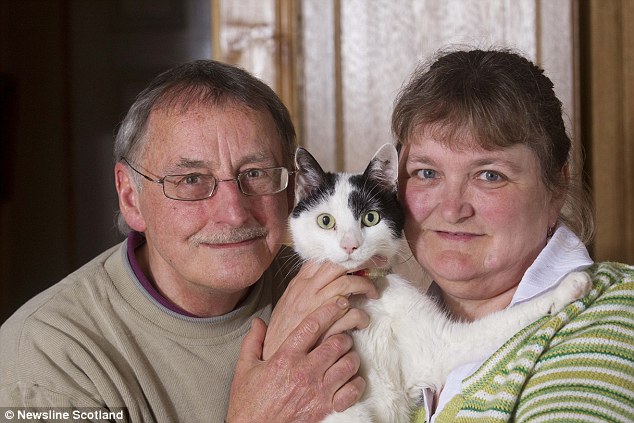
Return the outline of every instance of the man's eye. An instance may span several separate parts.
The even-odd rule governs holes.
[[[203,181],[202,175],[198,174],[190,174],[183,176],[179,183],[179,184],[192,185],[196,185],[202,183]]]
[[[436,170],[430,169],[422,169],[417,171],[417,176],[422,179],[432,179],[436,178],[437,174]]]
[[[259,178],[263,177],[266,173],[264,170],[260,169],[250,169],[242,173],[244,174],[246,178],[252,179]]]

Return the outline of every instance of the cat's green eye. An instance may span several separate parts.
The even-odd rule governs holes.
[[[380,214],[376,211],[370,211],[366,213],[365,213],[363,217],[362,218],[362,222],[364,226],[370,227],[375,225],[379,223],[380,219]]]
[[[331,215],[327,213],[321,213],[317,218],[317,222],[320,228],[325,229],[330,229],[334,228],[335,224],[335,218]]]

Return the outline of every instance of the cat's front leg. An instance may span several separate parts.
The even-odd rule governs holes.
[[[552,292],[544,294],[543,300],[548,308],[548,313],[552,315],[557,313],[570,303],[585,296],[592,288],[592,282],[588,274],[584,272],[572,272],[566,276],[556,288]],[[534,301],[540,301],[540,298],[539,298]]]
[[[470,324],[471,328],[476,330],[476,332],[487,333],[491,336],[489,340],[493,341],[499,339],[489,345],[494,345],[501,340],[507,339],[527,325],[544,316],[556,314],[569,304],[585,296],[592,288],[592,283],[588,274],[584,272],[572,272],[565,277],[554,289],[527,301],[489,315]]]
[[[450,370],[466,363],[484,359],[492,354],[505,342],[522,329],[539,318],[557,313],[570,303],[585,296],[592,289],[592,283],[588,274],[581,272],[573,272],[565,277],[557,287],[550,291],[530,300],[506,309],[495,312],[473,322],[455,323],[449,326],[450,330],[440,334],[444,341],[442,366],[437,366],[438,375],[434,380],[441,386]]]

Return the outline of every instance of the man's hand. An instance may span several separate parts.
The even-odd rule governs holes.
[[[323,304],[338,296],[364,295],[373,299],[379,298],[376,288],[369,279],[358,276],[347,275],[345,268],[329,262],[317,263],[309,261],[303,265],[299,272],[291,282],[274,308],[265,341],[263,355],[265,360],[272,355],[291,332],[306,316],[314,311]],[[359,329],[367,327],[369,320],[367,314],[358,309],[353,308],[348,311],[322,334],[321,339],[325,339],[331,335],[353,329]]]
[[[334,411],[343,411],[360,399],[366,382],[356,374],[359,367],[359,357],[352,349],[352,339],[348,334],[338,333],[320,341],[331,326],[349,312],[349,303],[346,297],[336,296],[302,320],[268,360],[262,360],[263,347],[267,326],[259,319],[254,319],[252,327],[243,342],[232,385],[230,403],[227,418],[227,423],[262,422],[318,422]]]

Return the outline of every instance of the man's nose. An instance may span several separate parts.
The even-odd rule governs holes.
[[[217,180],[216,190],[212,198],[213,202],[215,206],[214,217],[216,221],[229,224],[233,226],[238,226],[244,223],[248,218],[250,214],[250,202],[248,197],[242,193],[236,179]]]

